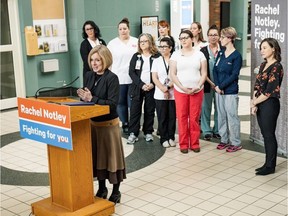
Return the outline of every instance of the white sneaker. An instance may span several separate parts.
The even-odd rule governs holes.
[[[130,133],[129,138],[128,136],[127,144],[134,144],[137,140],[138,142],[138,137],[135,136],[134,133]]]
[[[146,142],[152,142],[153,141],[153,137],[152,134],[146,134],[145,136]]]
[[[175,141],[171,139],[170,138],[169,143],[171,147],[175,147],[176,145]]]
[[[162,146],[165,148],[171,147],[170,146],[168,141],[166,141],[162,143]]]

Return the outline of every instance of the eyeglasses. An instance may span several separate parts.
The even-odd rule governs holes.
[[[180,41],[189,39],[191,37],[188,36],[186,37],[179,37],[179,39]]]
[[[142,40],[144,41],[139,41],[139,43],[147,43],[149,41],[147,40]]]
[[[207,36],[212,37],[218,37],[220,35],[216,34],[211,35],[213,34],[211,34]]]
[[[166,45],[165,45],[163,46],[158,46],[159,49],[166,49],[170,47]]]
[[[89,28],[85,29],[85,31],[90,31],[95,29],[93,28]]]

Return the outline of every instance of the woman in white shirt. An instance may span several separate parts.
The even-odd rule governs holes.
[[[170,68],[169,72],[174,85],[174,92],[176,107],[176,113],[178,121],[179,143],[181,153],[188,153],[188,148],[195,152],[200,152],[200,145],[199,141],[200,135],[200,128],[199,121],[203,97],[204,93],[203,86],[207,76],[207,61],[203,53],[197,50],[192,47],[192,40],[193,36],[190,30],[182,30],[179,36],[179,39],[181,43],[182,49],[173,53],[170,60]]]
[[[111,52],[113,57],[113,62],[112,66],[111,71],[117,75],[119,80],[120,86],[120,95],[118,104],[117,108],[117,112],[122,123],[123,132],[128,135],[129,119],[129,115],[128,115],[131,102],[131,99],[128,93],[129,87],[131,85],[132,81],[129,75],[129,65],[131,58],[136,51],[137,53],[138,40],[137,38],[130,36],[130,32],[129,21],[127,18],[123,18],[118,25],[118,32],[119,36],[110,41],[107,46]]]
[[[160,40],[160,44],[158,47],[162,56],[154,60],[151,71],[152,73],[152,78],[155,85],[155,91],[154,96],[158,121],[158,127],[160,138],[160,142],[162,146],[166,148],[171,146],[174,147],[176,146],[175,142],[176,118],[176,112],[174,96],[173,89],[173,85],[168,75],[169,69],[169,62],[173,47],[173,43],[170,38],[165,37]]]

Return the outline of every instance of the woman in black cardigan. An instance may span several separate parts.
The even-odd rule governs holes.
[[[129,75],[132,79],[132,83],[129,90],[131,98],[130,118],[129,127],[129,135],[128,139],[127,144],[134,144],[138,139],[139,132],[140,128],[140,120],[142,112],[142,105],[144,100],[144,121],[142,129],[147,142],[153,141],[153,137],[152,134],[154,130],[153,128],[155,107],[155,103],[154,96],[155,86],[152,79],[151,69],[152,65],[154,59],[159,57],[160,55],[154,41],[153,37],[149,33],[144,33],[139,36],[138,41],[138,51],[132,57],[129,68]]]
[[[80,53],[83,63],[83,78],[85,77],[85,73],[88,71],[90,71],[88,60],[88,56],[91,49],[98,45],[102,44],[106,46],[106,42],[102,39],[100,38],[101,36],[100,30],[98,26],[92,21],[88,20],[83,24],[82,31],[82,36],[84,40],[82,42],[80,46]]]
[[[77,92],[78,96],[85,102],[93,102],[100,105],[109,105],[110,113],[102,116],[92,118],[91,121],[93,168],[94,177],[97,177],[99,184],[99,188],[96,194],[97,197],[103,198],[107,198],[108,191],[106,185],[106,178],[113,186],[113,190],[109,200],[116,203],[119,203],[121,198],[121,194],[119,190],[120,184],[126,177],[124,154],[122,143],[121,133],[119,127],[119,118],[116,109],[119,97],[119,81],[117,75],[116,75],[108,69],[112,63],[112,54],[106,46],[102,45],[98,45],[90,51],[88,58],[90,67],[93,71],[86,72],[84,84],[85,84],[83,89],[78,89]]]

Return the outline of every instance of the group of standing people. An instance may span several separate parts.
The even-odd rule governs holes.
[[[156,108],[161,145],[166,148],[175,146],[176,116],[178,120],[179,140],[180,151],[185,154],[190,150],[200,153],[200,131],[202,130],[205,141],[214,138],[221,139],[216,149],[232,152],[241,150],[240,123],[238,112],[239,75],[242,64],[241,54],[235,49],[234,44],[237,34],[233,26],[222,29],[220,35],[218,28],[214,25],[207,30],[208,42],[204,42],[201,24],[197,22],[192,23],[191,28],[182,30],[179,35],[179,49],[175,50],[176,42],[170,34],[170,27],[168,22],[163,20],[158,23],[160,37],[156,40],[148,33],[143,33],[137,38],[131,36],[128,18],[123,18],[118,25],[118,36],[109,42],[106,48],[106,42],[102,39],[99,27],[92,21],[86,21],[83,26],[83,41],[80,47],[80,52],[83,62],[83,72],[84,88],[76,90],[82,101],[90,101],[102,105],[109,105],[110,110],[109,114],[91,119],[92,139],[93,175],[97,178],[99,185],[96,197],[107,198],[108,191],[106,185],[106,179],[113,184],[113,190],[109,200],[116,203],[120,202],[121,194],[119,190],[120,184],[126,177],[125,161],[118,116],[122,124],[123,133],[129,135],[127,144],[133,144],[138,140],[142,110],[144,109],[144,119],[142,129],[147,142],[153,141],[154,123],[154,114]],[[275,172],[277,149],[277,141],[275,135],[276,123],[280,108],[279,100],[281,83],[283,76],[283,69],[281,63],[281,51],[276,39],[269,38],[262,41],[260,45],[261,53],[265,61],[261,64],[255,85],[255,90],[251,104],[252,113],[257,115],[260,128],[263,135],[266,153],[266,160],[264,165],[256,170],[256,175],[266,175]],[[212,103],[214,103],[214,127],[210,127]]]

